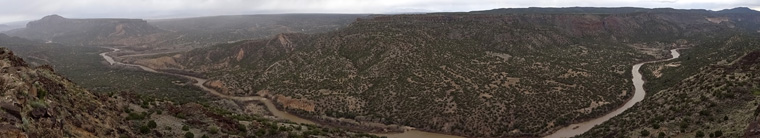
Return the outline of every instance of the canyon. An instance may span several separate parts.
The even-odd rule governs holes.
[[[211,110],[217,108],[229,110],[224,116],[246,124],[258,122],[258,126],[244,127],[265,130],[270,124],[314,128],[309,130],[331,130],[329,136],[386,137],[627,137],[652,135],[663,136],[691,136],[707,132],[712,135],[743,136],[743,129],[751,130],[752,123],[739,123],[752,118],[754,84],[752,54],[757,48],[757,31],[760,27],[760,14],[745,7],[719,11],[660,8],[609,8],[573,7],[569,8],[511,8],[466,12],[380,15],[354,14],[325,14],[241,15],[164,19],[72,19],[51,15],[29,23],[27,28],[7,31],[8,36],[0,35],[0,46],[9,47],[36,65],[53,64],[55,69],[91,91],[106,93],[117,91],[176,102],[180,106],[194,107],[197,102]],[[306,136],[313,133],[276,127],[279,133],[262,133],[272,136]],[[256,132],[237,132],[224,135],[260,135]],[[708,101],[708,106],[698,106],[689,101]],[[200,128],[196,133],[211,134],[209,128]],[[716,84],[735,79],[744,83]],[[732,96],[737,107],[719,109],[715,107],[730,107]],[[672,116],[668,119],[659,114],[646,114],[658,112]],[[186,112],[171,112],[181,118]],[[626,129],[635,130],[627,133],[616,133]],[[637,118],[643,121],[625,124]],[[122,78],[110,81],[107,76]],[[734,124],[716,122],[721,119]],[[688,88],[687,83],[699,88]],[[655,103],[668,105],[660,108]],[[226,122],[224,126],[238,124]],[[683,112],[692,109],[696,112]]]

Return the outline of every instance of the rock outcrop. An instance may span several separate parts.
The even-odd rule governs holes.
[[[78,86],[67,79],[56,74],[50,66],[30,67],[20,58],[16,56],[9,50],[5,48],[0,48],[0,90],[2,94],[0,101],[0,117],[0,137],[108,137],[129,136],[133,134],[128,126],[124,126],[118,109],[111,105],[113,101],[106,97],[97,96]]]

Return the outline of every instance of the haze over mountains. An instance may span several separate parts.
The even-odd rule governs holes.
[[[29,22],[25,28],[18,30],[10,31],[9,34],[30,39],[37,39],[47,41],[76,45],[95,44],[103,44],[109,42],[132,37],[136,37],[158,33],[164,31],[148,24],[145,20],[137,19],[69,19],[56,15],[49,15],[39,20]]]
[[[11,30],[20,28],[24,28],[27,22],[29,21],[16,21],[18,22],[1,23],[0,24],[0,32],[3,32]]]
[[[9,30],[14,28],[11,28],[11,26],[3,24],[0,24],[0,31],[4,31]]]
[[[87,129],[90,125],[64,122],[61,126],[84,129],[83,134],[73,135],[156,137],[184,135],[177,126],[189,125],[194,133],[213,137],[242,136],[292,137],[299,136],[352,137],[374,137],[366,133],[404,132],[412,129],[465,137],[539,137],[548,135],[563,127],[602,116],[620,107],[632,97],[631,66],[637,63],[668,58],[670,49],[680,49],[682,57],[671,61],[644,65],[641,70],[645,77],[646,98],[624,113],[592,129],[579,137],[636,137],[640,136],[683,137],[702,136],[745,137],[757,136],[758,95],[756,58],[760,44],[760,12],[743,7],[718,11],[662,8],[654,9],[628,7],[616,8],[574,7],[570,8],[511,8],[466,12],[387,15],[323,14],[239,15],[152,20],[134,19],[73,19],[52,15],[28,23],[26,28],[8,31],[0,36],[0,46],[9,47],[34,65],[50,64],[67,79],[57,79],[68,87],[85,86],[79,92],[90,95],[90,91],[104,95],[88,96],[95,101],[120,103],[116,106],[99,106],[107,117],[108,124],[130,124],[117,133],[96,129]],[[279,109],[318,123],[319,125],[298,124],[280,120],[263,104],[214,96],[192,85],[197,81],[177,76],[188,75],[208,79],[203,85],[230,97],[261,96],[271,101]],[[34,94],[16,94],[24,100],[7,101],[24,106],[3,108],[6,112],[22,120],[30,118],[24,114],[47,109],[30,105],[41,103],[58,108],[57,101],[45,101]],[[0,130],[34,136],[39,130],[26,128],[23,122],[10,120],[13,129]],[[36,81],[28,80],[18,84],[19,89],[19,93],[35,93],[38,86]],[[155,119],[159,124],[173,129],[151,129],[144,133],[141,127]],[[163,75],[152,75],[140,69],[137,65],[161,71]],[[136,65],[114,65],[103,60],[107,54],[120,63]],[[14,64],[18,60],[9,55],[12,67],[33,68]],[[129,119],[129,116],[147,115],[147,119]],[[118,113],[126,111],[146,111],[142,114]],[[33,123],[39,127],[50,127],[44,123]],[[45,112],[71,118],[66,114]],[[77,106],[59,106],[68,110]],[[165,111],[168,115],[150,115]],[[201,107],[199,112],[186,110]],[[43,86],[53,85],[42,80]],[[72,130],[43,130],[56,132]]]
[[[313,33],[334,30],[349,23],[356,18],[365,15],[248,15],[171,19],[152,20],[150,24],[146,20],[138,19],[70,19],[55,15],[47,16],[37,21],[30,22],[26,28],[9,31],[7,34],[31,39],[35,39],[71,45],[83,45],[87,46],[102,45],[114,45],[143,46],[148,49],[189,48],[208,46],[214,43],[223,43],[245,39],[261,38],[279,33],[292,32]]]

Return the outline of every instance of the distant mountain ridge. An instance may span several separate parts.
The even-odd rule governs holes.
[[[547,7],[532,7],[528,8],[504,8],[488,10],[478,11],[472,11],[468,13],[488,13],[495,14],[493,13],[506,14],[622,14],[642,12],[657,13],[689,13],[710,14],[745,13],[756,14],[760,12],[746,7],[738,7],[730,9],[726,9],[718,11],[713,11],[702,9],[685,9],[663,8],[650,8],[628,7],[565,7],[561,8]]]
[[[15,29],[24,28],[29,21],[17,21],[13,22],[10,22],[0,23],[0,33],[3,33],[7,31],[13,30]]]
[[[478,11],[473,11],[469,13],[480,13],[503,14],[620,14],[642,12],[655,12],[664,13],[668,12],[675,13],[708,13],[712,11],[701,9],[684,9],[662,8],[650,8],[628,7],[565,7],[561,8],[545,7],[532,7],[528,8],[504,8],[488,10]]]
[[[149,24],[154,25],[162,29],[171,31],[169,41],[161,42],[164,45],[179,45],[179,47],[204,47],[219,43],[225,43],[234,42],[239,40],[265,38],[269,37],[282,33],[307,33],[307,34],[333,31],[348,25],[357,18],[365,17],[367,15],[359,14],[266,14],[264,15],[230,15],[201,17],[148,20]]]
[[[11,28],[11,26],[4,24],[0,24],[0,32],[8,30],[12,29]]]
[[[147,23],[147,21],[140,19],[70,19],[57,15],[48,15],[39,20],[29,22],[25,28],[8,32],[9,35],[17,36],[29,39],[35,39],[73,45],[86,45],[111,44],[111,42],[132,37],[138,37],[163,32],[165,31],[160,29]]]
[[[758,11],[751,9],[747,7],[735,7],[737,8],[728,9],[717,11],[719,13],[743,13],[756,14],[760,13],[760,11]]]
[[[127,46],[122,48],[137,51],[159,50],[170,51],[179,51],[208,46],[220,43],[229,43],[241,40],[263,38],[282,33],[315,33],[332,31],[346,26],[357,18],[367,16],[362,14],[272,14],[270,15],[235,15],[166,19],[156,19],[152,20],[107,18],[93,19],[71,19],[56,15],[45,16],[39,20],[29,22],[25,28],[8,31],[8,35],[70,45],[100,45]]]

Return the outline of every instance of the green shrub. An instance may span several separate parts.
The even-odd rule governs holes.
[[[152,120],[148,122],[148,127],[152,128],[156,128],[157,126],[156,122]]]
[[[699,112],[700,115],[705,116],[710,116],[710,112],[706,110],[703,110]]]
[[[46,90],[42,88],[38,89],[37,90],[37,96],[39,99],[43,99],[45,98],[47,94],[47,90]]]
[[[266,135],[266,131],[263,129],[258,129],[255,133],[256,136],[264,136],[265,133]]]
[[[302,135],[300,135],[292,132],[288,134],[288,138],[304,138],[304,136]]]
[[[141,105],[139,105],[143,108],[149,108],[150,103],[147,101],[143,101]]]
[[[209,128],[209,132],[210,134],[214,134],[218,133],[219,129],[219,128],[214,126],[210,126]]]
[[[146,113],[138,114],[139,113],[130,112],[127,117],[126,119],[129,120],[141,120],[145,119],[146,115]]]
[[[182,113],[178,113],[178,115],[177,113],[175,117],[182,119],[186,119],[186,116]]]
[[[189,126],[185,125],[182,127],[183,132],[184,131],[189,131]]]
[[[641,136],[646,137],[650,135],[650,132],[646,130],[643,130],[640,132]]]
[[[239,131],[246,132],[247,131],[246,126],[242,124],[238,124],[237,127]]]
[[[141,125],[139,129],[140,133],[145,134],[149,133],[150,132],[150,128],[146,125]]]
[[[184,138],[194,138],[194,134],[191,132],[186,132],[184,136],[186,137]]]
[[[132,110],[127,106],[125,106],[124,109],[123,109],[125,113],[132,113]]]
[[[717,129],[714,133],[714,137],[721,137],[722,135],[722,131],[718,130]]]
[[[705,136],[705,134],[701,131],[697,131],[696,136],[696,137],[700,138]]]
[[[689,123],[685,121],[680,123],[680,127],[681,129],[685,129],[689,127]]]
[[[38,99],[40,100],[35,100],[30,103],[30,105],[34,108],[46,108],[47,106],[46,102],[44,100]]]

